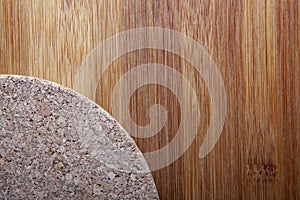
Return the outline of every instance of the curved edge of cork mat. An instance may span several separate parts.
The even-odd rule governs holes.
[[[19,197],[69,197],[73,198],[78,197],[85,198],[94,197],[114,199],[123,198],[135,198],[158,199],[158,193],[152,175],[144,158],[134,141],[114,118],[98,105],[86,97],[66,87],[49,81],[33,77],[10,75],[0,75],[0,189],[0,195],[10,198]]]

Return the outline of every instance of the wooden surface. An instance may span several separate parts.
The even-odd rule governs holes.
[[[201,116],[197,137],[183,156],[171,165],[153,172],[161,199],[300,199],[300,193],[300,82],[300,34],[300,2],[296,0],[256,0],[251,1],[225,0],[206,0],[118,1],[11,1],[0,0],[0,73],[17,74],[34,76],[50,80],[72,88],[75,76],[87,54],[106,38],[119,32],[139,27],[153,26],[173,29],[188,35],[204,47],[216,63],[223,79],[227,96],[227,112],[224,129],[218,142],[210,154],[203,159],[198,159],[198,152],[210,121],[210,97],[204,82],[192,65],[177,55],[163,50],[147,49],[131,52],[121,57],[111,65],[99,81],[96,97],[96,102],[110,112],[110,94],[118,79],[130,69],[144,63],[157,63],[166,64],[177,70],[189,80],[197,95],[200,104]],[[131,98],[130,106],[132,118],[139,124],[147,124],[149,107],[156,103],[163,105],[169,111],[167,124],[157,135],[148,139],[135,138],[142,152],[153,151],[167,144],[175,135],[180,122],[180,107],[175,95],[165,87],[152,84],[138,89]]]

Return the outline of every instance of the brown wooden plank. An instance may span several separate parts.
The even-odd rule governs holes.
[[[155,49],[145,49],[127,53],[111,64],[99,81],[95,101],[111,113],[111,93],[121,77],[136,66],[147,63],[158,63],[170,66],[188,79],[197,96],[200,106],[201,116],[197,135],[190,147],[177,161],[168,166],[153,173],[161,198],[168,199],[300,199],[299,148],[300,134],[300,79],[299,50],[300,4],[298,0],[230,1],[205,0],[119,1],[16,1],[1,0],[0,5],[0,73],[18,74],[34,76],[54,81],[72,88],[75,77],[85,57],[99,44],[107,38],[120,32],[135,28],[152,26],[172,29],[187,35],[203,46],[216,63],[224,81],[227,98],[227,111],[224,129],[214,149],[203,159],[198,159],[198,153],[211,119],[211,107],[209,90],[201,76],[189,62],[174,53]],[[175,95],[167,87],[151,84],[138,89],[132,96],[129,107],[133,120],[142,125],[149,123],[149,108],[154,104],[163,105],[169,111],[167,123],[159,133],[148,139],[134,138],[143,153],[159,149],[168,144],[175,136],[181,121],[180,116],[181,112],[179,103]]]

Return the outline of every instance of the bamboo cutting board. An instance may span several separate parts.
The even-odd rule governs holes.
[[[152,171],[161,199],[300,199],[300,119],[300,35],[298,34],[300,25],[300,2],[296,0],[233,1],[229,0],[183,0],[141,1],[135,0],[121,1],[69,1],[9,1],[1,0],[0,5],[0,73],[27,75],[47,79],[83,91],[120,121],[124,122],[123,127],[131,130],[123,113],[129,111],[128,117],[140,128],[151,124],[158,131],[150,136],[132,135],[142,152],[146,155],[167,147],[177,136],[182,124],[183,128],[182,143],[178,142],[178,148],[168,150],[161,161],[159,157],[153,158],[159,166]],[[212,99],[212,89],[208,83],[215,78],[205,78],[204,72],[211,73],[210,69],[216,69],[221,77],[225,93],[226,101],[222,101],[224,94],[214,100],[226,106],[224,124],[220,136],[210,152],[199,159],[199,152],[214,118],[215,108]],[[101,46],[109,37],[114,38],[118,33],[145,27],[158,27],[164,30],[172,30],[189,38],[175,41],[179,38],[158,37],[153,41],[173,48],[180,43],[180,53],[163,48],[154,48],[153,44],[145,48],[136,48],[121,55],[121,50],[128,49],[134,44],[144,47],[141,43],[147,43],[149,35],[138,35],[135,42],[127,43],[116,40],[113,45]],[[82,79],[78,79],[78,74],[83,67],[91,63],[99,68],[93,70]],[[165,69],[139,71],[140,67],[154,63]],[[148,80],[147,84],[143,84],[131,93],[128,99],[124,98],[136,82]],[[187,57],[190,56],[205,65],[200,72]],[[192,112],[198,109],[200,114],[199,123],[194,123],[194,114],[182,108],[189,108]],[[200,54],[188,45],[191,40],[201,47]],[[105,68],[103,63],[115,55],[119,56]],[[191,134],[195,134],[185,150],[183,144],[191,138]],[[169,72],[174,73],[185,79],[169,77]],[[128,74],[136,79],[128,82],[124,79]],[[87,84],[90,80],[97,81],[95,86]],[[192,89],[194,96],[188,93],[187,85]],[[174,161],[167,159],[179,154]],[[176,91],[184,91],[180,98]],[[205,62],[209,56],[213,63]],[[186,80],[189,84],[183,84],[182,80]]]

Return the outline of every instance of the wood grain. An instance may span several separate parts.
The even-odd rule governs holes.
[[[105,39],[119,32],[139,27],[153,26],[173,29],[188,35],[204,47],[217,64],[224,81],[227,97],[227,112],[224,129],[218,142],[211,153],[204,159],[198,159],[198,152],[210,121],[210,104],[209,93],[202,78],[192,65],[177,55],[161,50],[147,49],[131,52],[121,57],[112,64],[99,81],[96,97],[96,102],[111,113],[110,94],[120,77],[133,67],[145,63],[159,63],[168,65],[175,69],[188,79],[195,90],[200,104],[201,116],[197,137],[182,157],[171,165],[153,172],[161,199],[300,199],[300,112],[300,56],[299,52],[300,2],[296,0],[245,0],[241,1],[225,0],[182,0],[140,1],[136,0],[122,1],[80,1],[18,1],[0,0],[0,73],[28,75],[50,80],[72,88],[75,76],[87,54]],[[148,139],[134,138],[143,153],[165,146],[175,135],[180,122],[180,107],[175,95],[165,87],[157,85],[147,85],[137,90],[132,97],[130,107],[132,118],[139,124],[149,124],[148,112],[150,106],[156,103],[164,105],[169,112],[166,126],[155,136]]]

